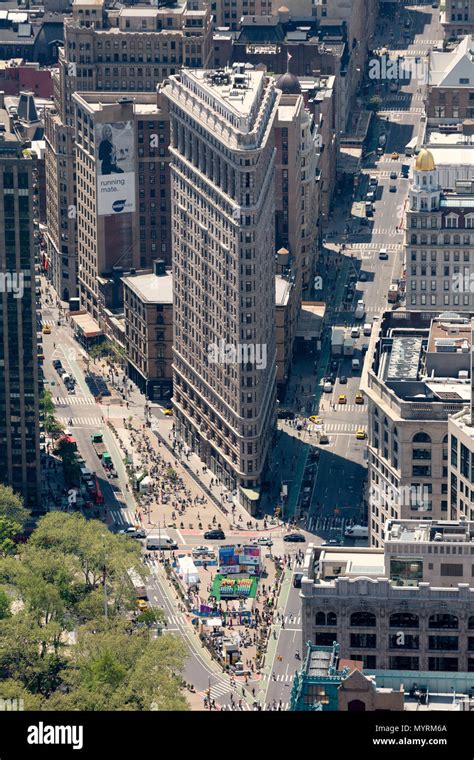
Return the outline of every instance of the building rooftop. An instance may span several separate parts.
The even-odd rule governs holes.
[[[455,411],[453,404],[465,405],[469,401],[470,383],[470,354],[471,340],[469,315],[459,315],[447,311],[432,319],[430,314],[386,312],[382,320],[379,332],[374,331],[370,342],[367,369],[368,388],[378,388],[379,397],[382,391],[380,383],[402,402],[411,402],[418,405],[417,410],[400,405],[400,412],[404,418],[414,418],[413,415],[424,416],[420,404],[431,404],[429,415],[438,414],[444,419]],[[433,403],[438,402],[442,405],[435,410]],[[374,374],[377,379],[376,384],[370,379]]]
[[[289,281],[280,275],[275,275],[275,302],[277,307],[282,306],[287,306],[291,289],[293,286],[292,282]]]
[[[173,281],[171,272],[164,275],[158,276],[152,273],[127,276],[121,279],[137,296],[142,302],[150,304],[156,303],[159,304],[173,304]]]
[[[467,521],[429,520],[421,520],[411,519],[390,521],[386,522],[384,539],[387,550],[387,542],[420,544],[429,542],[457,544],[474,542],[474,522]]]
[[[245,122],[240,118],[243,117],[250,124],[255,113],[262,91],[265,76],[263,72],[250,69],[243,64],[237,69],[238,63],[235,68],[219,70],[196,70],[186,69],[182,71],[181,81],[196,94],[202,96],[221,116],[234,115],[239,118],[242,129]]]
[[[429,86],[448,87],[453,87],[457,89],[468,88],[472,88],[474,81],[474,40],[470,35],[466,35],[459,44],[453,51],[445,52],[432,52],[430,56],[429,67]]]

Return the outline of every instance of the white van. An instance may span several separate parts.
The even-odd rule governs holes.
[[[368,527],[357,525],[347,527],[343,534],[347,537],[358,538],[368,538]]]
[[[332,385],[328,380],[326,383],[325,381],[323,388],[323,392],[327,393],[331,393],[333,389]]]
[[[370,336],[372,331],[372,324],[370,323],[365,323],[363,327],[363,335],[366,336]]]
[[[152,550],[157,549],[174,549],[179,548],[175,540],[165,534],[161,534],[157,532],[147,534],[146,545],[146,549]]]
[[[359,338],[360,334],[360,332],[359,327],[355,326],[351,328],[351,338],[355,339]]]
[[[388,255],[387,248],[385,247],[381,247],[379,251],[379,259],[383,260],[387,260],[389,258]]]
[[[357,371],[360,369],[360,360],[358,359],[352,359],[352,370]]]

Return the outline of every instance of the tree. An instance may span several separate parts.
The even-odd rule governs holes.
[[[58,629],[54,624],[44,627],[40,627],[29,613],[23,610],[11,617],[0,621],[0,677],[3,687],[3,679],[12,679],[22,684],[30,693],[48,696],[54,692],[62,682],[60,674],[67,663],[58,650],[53,645],[58,636]]]
[[[64,426],[55,418],[55,408],[51,392],[47,389],[45,389],[40,400],[40,411],[43,415],[43,421],[45,430],[51,435],[56,436],[60,434],[64,430]]]
[[[181,689],[181,675],[184,665],[186,651],[184,643],[176,637],[169,635],[154,640],[147,629],[132,630],[128,621],[115,621],[111,623],[103,622],[99,631],[93,622],[79,629],[76,646],[71,651],[70,666],[63,675],[68,689],[66,694],[57,693],[48,703],[48,709],[67,710],[124,710],[128,711],[157,709],[162,710],[185,710],[189,708]]]
[[[10,602],[8,597],[5,591],[0,588],[0,620],[10,616]]]
[[[382,105],[382,100],[379,96],[375,95],[370,98],[370,99],[367,106],[368,109],[375,112],[379,111]]]
[[[71,441],[66,437],[62,437],[58,442],[56,446],[55,452],[62,462],[66,482],[70,484],[75,484],[79,483],[80,469],[81,466],[76,443]]]
[[[141,612],[137,618],[137,622],[151,627],[159,623],[165,623],[165,616],[163,610],[158,608],[149,607],[148,609]]]
[[[0,514],[23,527],[30,516],[30,511],[24,507],[22,499],[19,495],[15,493],[11,487],[0,484]]]
[[[0,556],[4,556],[16,553],[17,549],[17,545],[13,539],[21,532],[22,524],[5,516],[0,514]]]
[[[72,555],[78,563],[78,570],[88,592],[103,586],[104,580],[107,586],[110,612],[119,614],[125,609],[130,609],[132,590],[127,571],[132,568],[142,577],[146,577],[148,571],[142,563],[140,549],[136,541],[125,536],[115,535],[106,530],[99,520],[87,520],[81,515],[77,513],[71,515],[55,512],[42,517],[28,544],[41,549],[55,548],[60,555]]]

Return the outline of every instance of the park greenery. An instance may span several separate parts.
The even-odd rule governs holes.
[[[17,533],[28,519],[28,512],[11,489],[0,486],[0,684],[3,698],[23,699],[26,710],[187,710],[188,706],[181,689],[185,650],[183,642],[171,634],[155,637],[156,627],[164,620],[159,610],[138,614],[135,595],[127,571],[132,568],[145,580],[147,571],[142,562],[138,544],[128,537],[110,533],[100,521],[87,520],[80,514],[51,513],[40,519],[28,542],[9,544],[1,521],[11,521]]]

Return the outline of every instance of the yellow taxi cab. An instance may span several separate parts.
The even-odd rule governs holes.
[[[399,153],[395,151],[393,153],[392,151],[391,158],[394,160],[398,160],[400,157]]]
[[[149,605],[148,604],[145,600],[141,599],[138,599],[136,603],[138,608],[141,612],[147,611],[149,609]]]
[[[44,325],[42,329],[42,334],[48,335],[51,334],[51,327],[47,325]]]
[[[309,421],[316,424],[319,424],[323,422],[323,420],[320,416],[314,415],[313,415],[309,417]]]
[[[347,398],[345,394],[340,394],[338,397],[338,403],[341,404],[346,404],[347,400]]]
[[[167,416],[169,416],[173,415],[173,409],[171,408],[167,408],[163,410],[163,414]]]
[[[355,403],[358,404],[363,404],[364,402],[364,397],[362,393],[360,391],[356,393],[355,399]]]
[[[364,440],[366,437],[366,433],[364,429],[365,428],[358,428],[356,431],[356,439],[360,440]]]

